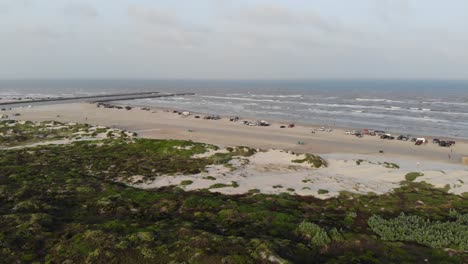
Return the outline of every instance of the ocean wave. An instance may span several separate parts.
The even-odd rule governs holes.
[[[453,102],[437,101],[427,101],[422,103],[429,104],[437,104],[446,105],[463,106],[468,106],[468,102]]]
[[[250,98],[232,97],[214,96],[200,96],[204,98],[218,99],[229,100],[246,101],[264,102],[279,102],[278,100],[266,99],[256,99]]]
[[[300,94],[290,95],[274,95],[256,94],[250,94],[251,97],[255,97],[268,98],[300,98],[304,96]]]
[[[388,99],[374,98],[376,99],[370,98],[355,98],[356,101],[360,101],[377,102],[381,102],[398,103],[406,103],[409,101],[405,101],[395,100]]]

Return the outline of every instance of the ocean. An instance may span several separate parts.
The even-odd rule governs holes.
[[[468,138],[468,81],[425,81],[359,80],[265,81],[208,81],[192,80],[168,81],[134,80],[54,80],[30,80],[26,81],[0,81],[0,99],[7,100],[17,97],[49,97],[149,91],[171,92],[192,92],[197,95],[191,96],[134,100],[126,103],[141,106],[164,107],[211,114],[246,117],[271,120],[285,120],[289,122],[356,128],[370,128],[414,135],[427,135]]]

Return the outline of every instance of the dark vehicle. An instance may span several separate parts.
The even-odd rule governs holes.
[[[448,143],[452,144],[450,145],[455,145],[457,143],[454,141],[448,141]]]
[[[237,117],[234,117],[230,118],[230,121],[233,122],[237,122],[239,119],[239,117],[235,116]]]
[[[385,135],[381,135],[380,138],[383,139],[388,139],[389,137],[390,136],[383,134]]]
[[[396,139],[394,138],[396,137],[390,136],[388,137],[387,138],[387,139],[392,140]]]
[[[422,145],[423,143],[423,141],[421,140],[419,140],[415,142],[415,145]]]
[[[412,137],[411,142],[416,142],[417,140],[417,138],[413,138]]]
[[[440,140],[436,138],[434,139],[433,140],[434,145],[435,144],[439,144],[440,142]]]
[[[286,128],[286,126],[282,125],[281,124],[280,128]]]
[[[384,132],[386,131],[375,130],[374,133],[378,135],[379,136],[380,136],[386,133]]]
[[[444,147],[449,147],[452,145],[448,142],[444,141],[440,141],[439,146]]]
[[[399,135],[401,136],[398,136],[397,140],[408,141],[409,140],[409,136],[403,135]]]
[[[201,117],[197,115],[198,116],[194,116],[194,118],[199,119]]]
[[[355,136],[361,138],[364,136],[360,133],[356,133]]]
[[[290,124],[289,123],[288,128],[294,128],[295,126],[295,124]]]

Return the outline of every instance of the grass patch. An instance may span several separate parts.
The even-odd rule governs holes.
[[[193,184],[193,181],[189,180],[184,180],[182,181],[181,181],[180,185],[185,186]]]
[[[320,189],[316,192],[319,194],[325,194],[329,193],[329,191],[324,189]]]
[[[394,163],[383,162],[385,163],[381,164],[386,168],[393,169],[398,169],[400,168],[399,165],[398,165]]]
[[[418,177],[424,176],[424,174],[420,172],[410,172],[405,175],[405,179],[408,181],[413,181]]]
[[[305,158],[304,159],[300,159],[292,160],[292,162],[297,163],[305,163],[312,164],[312,166],[316,168],[327,167],[328,165],[326,161],[322,158],[319,156],[306,153],[308,154],[304,154],[305,156]]]

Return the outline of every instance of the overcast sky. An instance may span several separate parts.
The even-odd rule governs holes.
[[[468,79],[468,0],[332,0],[166,0],[0,0],[0,79],[31,78],[131,78],[158,79],[327,79],[340,78],[405,79]]]

